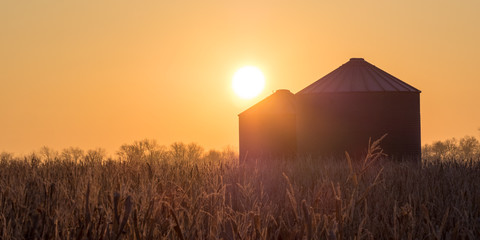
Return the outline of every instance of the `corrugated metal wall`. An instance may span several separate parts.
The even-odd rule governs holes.
[[[295,96],[289,90],[279,90],[268,97],[240,114],[239,115],[239,134],[240,160],[243,161],[249,159],[275,157],[287,157],[295,155],[297,142],[296,125]]]
[[[298,153],[316,156],[342,154],[346,151],[359,156],[365,152],[370,137],[375,140],[387,133],[387,137],[382,141],[381,146],[388,155],[397,158],[412,158],[419,159],[421,154],[420,118],[419,93],[413,92],[352,92],[344,93],[296,94],[297,108],[297,143]]]
[[[296,152],[296,116],[293,114],[261,114],[256,115],[250,115],[240,116],[239,120],[240,150],[240,160],[243,161],[247,159],[294,156]]]

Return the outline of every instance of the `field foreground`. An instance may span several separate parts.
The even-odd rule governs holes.
[[[366,159],[310,159],[284,160],[270,159],[242,165],[232,158],[216,160],[180,161],[167,158],[131,159],[124,161],[82,159],[78,162],[62,160],[39,161],[35,158],[1,160],[0,165],[0,238],[5,239],[243,239],[474,239],[480,235],[480,163],[475,161],[430,162],[419,165],[389,161],[373,151]]]

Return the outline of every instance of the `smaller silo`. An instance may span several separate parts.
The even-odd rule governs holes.
[[[276,90],[272,95],[271,95],[243,112],[239,114],[239,138],[240,162],[249,159],[275,157],[286,157],[293,156],[296,152],[296,128],[295,99],[294,94],[287,90]]]

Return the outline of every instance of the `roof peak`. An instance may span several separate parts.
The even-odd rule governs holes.
[[[294,97],[295,95],[286,89],[278,89],[270,95],[254,105],[239,114],[239,116],[252,113],[259,112],[263,114],[291,114],[295,113],[295,106]]]
[[[310,94],[321,93],[344,92],[420,92],[419,90],[402,81],[361,58],[350,58],[350,60],[333,71],[316,81],[296,94]]]
[[[291,91],[287,89],[279,89],[277,90],[273,93],[280,94],[294,94],[290,92]]]

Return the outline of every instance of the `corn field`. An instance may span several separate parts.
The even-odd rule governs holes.
[[[316,159],[306,157],[298,159],[261,159],[240,164],[236,158],[226,157],[218,159],[176,160],[166,157],[159,158],[115,160],[83,157],[74,161],[57,158],[48,160],[41,160],[35,157],[1,159],[0,165],[0,239],[7,239],[477,239],[480,235],[480,163],[471,159],[467,161],[431,161],[420,164],[389,161],[375,142],[371,145],[364,159],[351,159],[347,153],[344,157]]]

